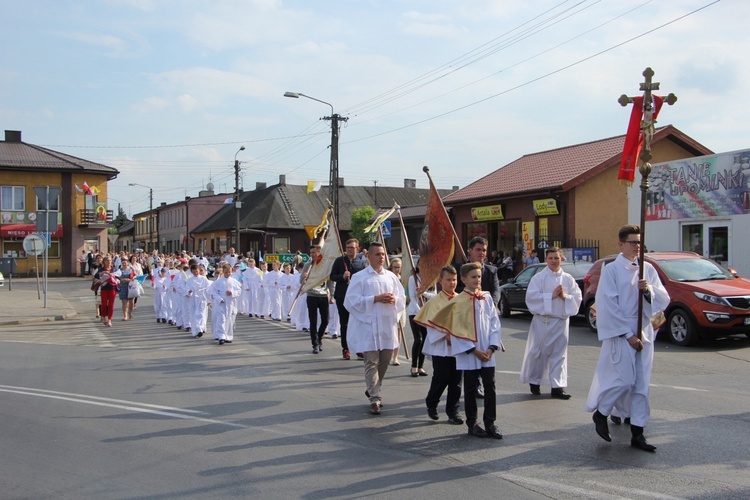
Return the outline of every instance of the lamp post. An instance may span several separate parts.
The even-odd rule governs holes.
[[[136,183],[129,183],[129,186],[135,186],[144,187],[149,189],[149,224],[148,222],[149,230],[149,244],[152,245],[152,248],[146,248],[147,252],[153,251],[153,190],[151,187]]]
[[[240,215],[242,203],[239,197],[239,182],[240,164],[236,157],[240,152],[245,150],[245,146],[243,144],[236,153],[234,161],[235,177],[235,203],[236,213],[235,236],[235,243],[236,251],[241,253],[240,244]]]
[[[348,117],[343,117],[335,113],[332,105],[325,101],[297,92],[285,92],[284,97],[296,98],[303,97],[331,106],[331,115],[320,119],[331,121],[331,146],[330,169],[330,176],[329,181],[331,202],[333,206],[334,216],[338,225],[339,213],[339,183],[338,160],[339,122],[344,122],[348,121]]]

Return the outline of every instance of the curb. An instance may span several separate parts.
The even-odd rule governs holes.
[[[73,311],[72,312],[65,314],[45,317],[21,319],[8,321],[0,321],[0,326],[6,326],[21,325],[39,323],[56,321],[60,321],[78,316],[78,312]]]

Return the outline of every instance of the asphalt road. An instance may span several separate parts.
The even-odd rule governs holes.
[[[498,356],[498,421],[504,440],[467,437],[464,426],[449,426],[442,411],[438,423],[428,419],[423,405],[430,378],[410,378],[408,362],[389,369],[384,387],[384,408],[382,416],[369,415],[361,361],[341,361],[338,342],[328,339],[322,354],[312,355],[307,335],[282,324],[240,317],[234,344],[219,347],[205,337],[199,340],[153,320],[150,296],[141,299],[135,321],[123,322],[117,310],[113,328],[103,328],[93,317],[93,299],[85,281],[50,284],[64,292],[79,312],[76,318],[50,323],[0,327],[0,498],[358,498],[376,495],[383,498],[750,498],[750,387],[750,339],[743,337],[716,340],[696,348],[680,348],[663,341],[657,342],[651,394],[652,420],[645,433],[658,452],[651,454],[630,448],[628,428],[611,426],[612,444],[598,438],[584,404],[600,346],[582,320],[574,321],[569,352],[570,401],[534,398],[518,378],[530,317],[516,314],[503,322],[503,338],[508,351]]]

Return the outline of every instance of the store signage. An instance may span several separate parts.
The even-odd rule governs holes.
[[[533,206],[535,214],[539,216],[559,215],[559,209],[558,211],[557,201],[553,198],[549,198],[545,199],[533,200]]]
[[[473,221],[483,221],[500,220],[504,219],[503,211],[502,210],[502,205],[496,205],[487,206],[479,207],[475,207],[471,209],[471,213]]]

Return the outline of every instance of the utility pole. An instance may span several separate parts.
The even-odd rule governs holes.
[[[150,209],[149,214],[149,244],[151,247],[149,250],[147,247],[147,253],[154,249],[153,234],[154,219],[153,206],[153,189],[149,188]]]
[[[334,215],[337,221],[339,220],[339,180],[338,157],[339,129],[339,121],[347,122],[349,117],[343,117],[336,113],[332,113],[331,116],[323,117],[322,120],[331,121],[331,129],[332,133],[331,140],[330,178],[329,181],[331,201],[334,208]]]
[[[244,145],[240,147],[235,156],[234,168],[235,172],[235,205],[236,211],[235,234],[235,251],[241,254],[240,243],[240,218],[242,202],[240,200],[239,185],[240,163],[236,156],[242,151],[246,149]]]

